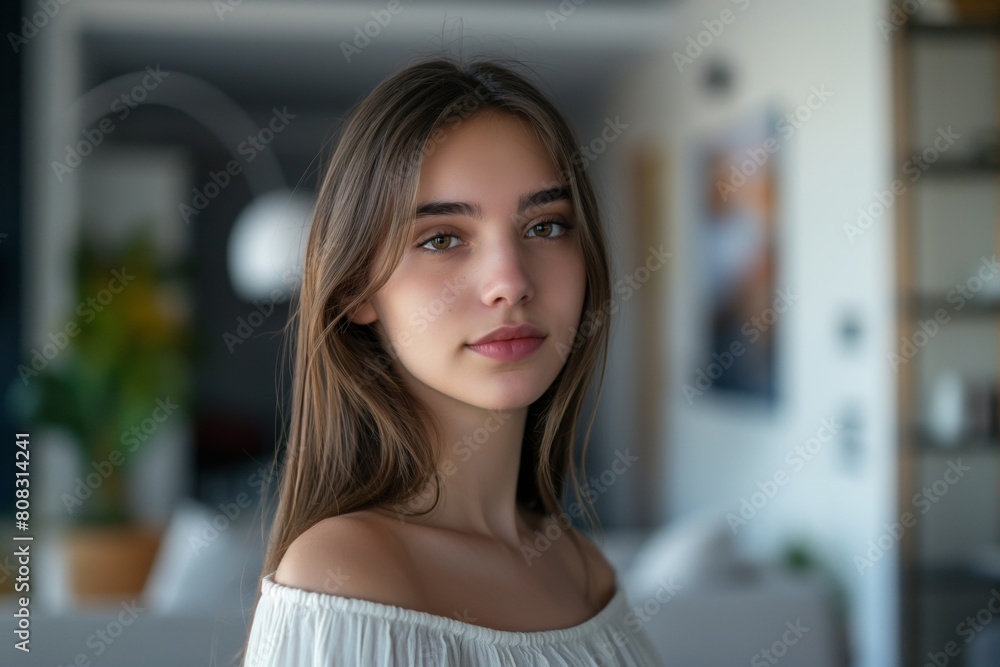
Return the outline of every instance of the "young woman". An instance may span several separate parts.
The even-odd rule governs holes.
[[[592,184],[567,121],[535,86],[511,67],[484,60],[464,66],[447,59],[425,59],[385,80],[358,105],[347,122],[319,192],[293,324],[297,324],[291,420],[275,511],[244,665],[656,665],[658,660],[611,567],[594,544],[573,529],[561,502],[567,474],[577,499],[569,511],[591,519],[592,509],[582,500],[571,453],[576,424],[593,369],[606,358],[610,283],[609,260]]]

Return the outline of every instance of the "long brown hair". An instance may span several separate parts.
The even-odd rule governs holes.
[[[572,452],[578,417],[594,370],[600,364],[599,399],[607,353],[610,298],[610,262],[595,193],[572,130],[560,112],[515,64],[481,59],[465,65],[446,57],[421,58],[382,82],[351,111],[321,184],[307,244],[301,287],[288,323],[295,339],[290,418],[277,499],[261,576],[274,572],[290,544],[308,528],[325,518],[383,505],[403,507],[434,478],[440,495],[434,451],[420,414],[427,412],[405,388],[373,326],[353,323],[350,316],[382,288],[402,258],[415,209],[420,165],[448,129],[488,109],[516,115],[534,129],[560,174],[560,184],[569,189],[580,232],[587,277],[584,307],[572,347],[561,351],[566,362],[551,386],[528,408],[516,495],[518,504],[535,513],[554,516],[564,531],[572,528],[561,502],[567,475],[591,529],[599,523],[588,498],[582,497]],[[593,421],[592,413],[583,440],[582,462]]]

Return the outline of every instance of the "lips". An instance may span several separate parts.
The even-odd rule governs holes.
[[[470,345],[481,345],[485,343],[500,341],[506,341],[518,339],[544,338],[546,334],[536,327],[528,323],[523,323],[516,325],[508,325],[497,328],[469,344]]]
[[[534,354],[544,343],[544,338],[528,337],[494,341],[468,346],[468,349],[482,356],[501,362],[511,362],[523,360]]]

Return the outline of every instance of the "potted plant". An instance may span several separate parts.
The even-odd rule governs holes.
[[[138,524],[128,507],[126,483],[130,465],[136,453],[156,442],[146,426],[183,413],[190,390],[188,354],[190,345],[189,320],[179,267],[159,261],[149,234],[141,231],[119,253],[100,248],[84,238],[75,255],[76,294],[74,311],[67,316],[69,343],[43,370],[21,375],[20,399],[23,415],[37,424],[64,429],[78,447],[82,466],[72,488],[63,490],[60,497],[71,519],[66,544],[71,577],[77,597],[136,594],[141,590],[158,546],[158,529]]]

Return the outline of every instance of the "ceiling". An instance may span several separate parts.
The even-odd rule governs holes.
[[[227,0],[210,3],[172,2],[91,2],[83,24],[82,39],[88,85],[153,64],[199,77],[227,92],[241,105],[271,104],[276,100],[301,106],[348,107],[382,78],[417,56],[433,53],[470,56],[482,54],[515,58],[528,64],[557,98],[569,101],[594,95],[611,84],[636,61],[660,45],[670,29],[670,3],[651,0],[612,3],[590,0],[577,6],[570,0],[543,3],[513,2],[455,7],[454,3],[409,4],[408,0],[401,0],[399,14],[389,15],[386,2],[361,4],[307,2],[287,3],[244,1],[230,10],[214,10]],[[364,46],[347,59],[343,49],[357,39]],[[375,35],[367,46],[356,34],[366,29]],[[372,11],[389,20],[384,26],[376,23]]]
[[[286,107],[297,116],[273,149],[291,180],[314,179],[317,160],[350,108],[384,78],[416,57],[438,53],[468,57],[483,55],[517,60],[527,65],[539,83],[585,137],[593,132],[607,113],[610,91],[618,80],[661,46],[672,28],[673,3],[650,0],[614,3],[589,0],[577,6],[570,0],[493,4],[416,3],[400,0],[398,14],[388,14],[388,1],[369,3],[300,2],[284,3],[243,0],[187,1],[83,0],[77,4],[84,90],[90,91],[113,78],[157,66],[163,71],[182,73],[206,84],[212,96],[175,87],[162,91],[176,109],[146,104],[114,137],[121,141],[159,141],[188,146],[204,155],[233,147],[217,129],[221,123],[252,129],[264,126],[275,107]],[[182,110],[197,105],[215,117],[209,135]],[[372,36],[368,44],[355,36],[365,30]],[[345,43],[360,49],[345,57]],[[218,92],[237,105],[218,103]],[[378,25],[373,12],[386,24]],[[219,156],[205,159],[218,164]]]

